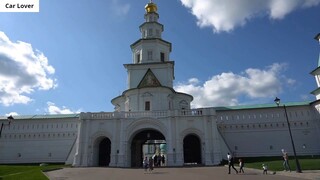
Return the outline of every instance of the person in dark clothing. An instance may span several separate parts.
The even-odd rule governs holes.
[[[155,154],[153,158],[154,166],[157,167],[158,166],[157,162],[158,164],[158,156]]]
[[[153,170],[153,162],[154,164],[152,157],[149,157],[149,163],[148,161],[149,167],[149,171],[152,172]]]
[[[163,154],[161,157],[162,166],[165,166],[165,156]]]
[[[239,159],[239,164],[240,170],[239,168],[239,173],[242,173],[240,172],[244,173],[243,166],[244,168],[244,163],[243,159]]]
[[[231,166],[236,172],[237,174],[238,172],[234,166],[234,159],[230,154],[229,152],[227,155],[228,163],[228,167],[229,171],[228,174],[232,173],[231,172]]]

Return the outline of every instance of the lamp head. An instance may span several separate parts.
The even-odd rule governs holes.
[[[12,120],[14,120],[13,116],[11,115],[7,117],[8,122],[9,120],[9,126],[11,124]]]
[[[280,104],[280,100],[277,96],[274,101],[277,105],[278,107]]]

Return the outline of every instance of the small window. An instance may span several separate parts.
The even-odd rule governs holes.
[[[148,36],[153,36],[153,30],[152,29],[148,29]]]
[[[139,63],[140,63],[140,54],[139,52],[136,56],[136,62]]]
[[[160,54],[161,58],[161,62],[164,62],[165,60],[165,53],[161,52]]]
[[[146,101],[145,104],[145,109],[146,111],[150,111],[150,101]]]
[[[146,29],[144,32],[144,38],[148,37],[147,36],[147,32],[148,33]]]
[[[147,54],[148,52],[148,60],[152,60],[152,54],[153,56],[152,51],[148,51]]]

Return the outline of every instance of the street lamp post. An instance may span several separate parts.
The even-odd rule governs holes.
[[[5,125],[10,125],[11,121],[15,118],[11,117],[13,116],[11,115],[7,117],[8,123],[9,124],[5,124],[2,122],[1,124],[0,133],[0,137],[1,139],[2,130]]]
[[[283,106],[285,113],[286,119],[288,126],[291,142],[294,154],[296,165],[296,172],[298,173],[302,173],[301,169],[300,164],[297,157],[294,143],[293,139],[290,125],[288,117],[286,107],[284,103]],[[277,104],[278,108],[280,104],[280,100],[277,96],[274,101]]]

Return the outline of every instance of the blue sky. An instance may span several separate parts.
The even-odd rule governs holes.
[[[193,94],[194,98],[192,108],[231,105],[272,103],[276,95],[284,102],[315,100],[310,92],[316,88],[316,82],[309,73],[318,66],[320,46],[313,38],[320,30],[320,0],[262,0],[253,3],[249,0],[234,1],[230,0],[179,0],[167,1],[153,0],[158,6],[159,20],[164,26],[163,39],[172,43],[173,47],[170,59],[175,61],[175,79],[174,86],[177,91]],[[21,115],[87,112],[114,111],[110,100],[126,90],[127,73],[123,65],[132,62],[130,45],[141,37],[138,27],[144,22],[144,7],[148,0],[129,1],[125,0],[70,0],[62,2],[57,0],[40,0],[40,13],[0,13],[0,115],[17,114]]]

